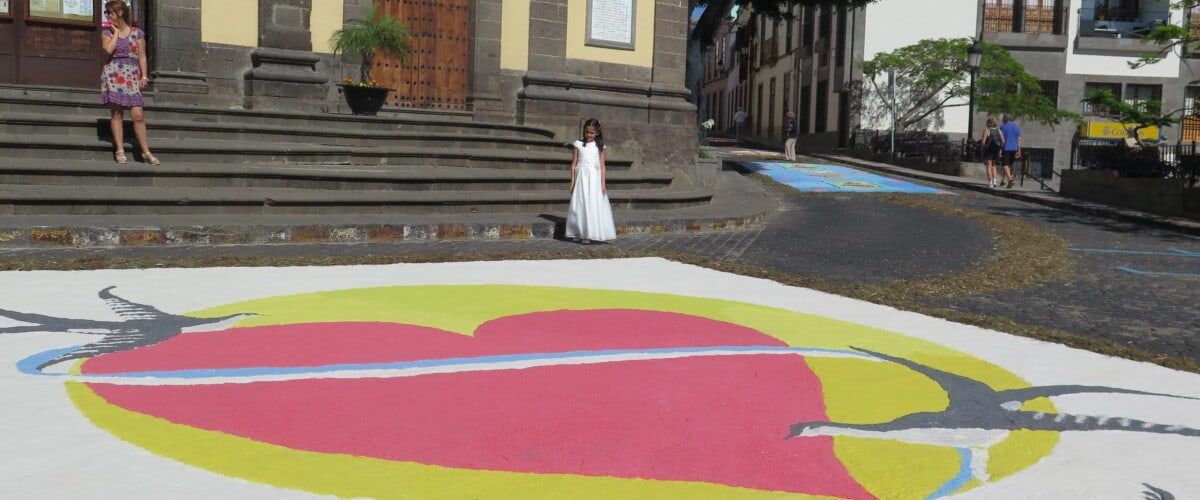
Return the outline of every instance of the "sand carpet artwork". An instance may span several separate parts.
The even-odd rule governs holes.
[[[743,168],[766,176],[779,183],[804,192],[873,193],[946,194],[945,191],[914,183],[870,173],[844,166],[810,163],[776,162],[759,161],[744,163]]]
[[[10,466],[0,470],[0,496],[226,498],[514,498],[732,498],[1138,498],[1152,494],[1186,498],[1200,494],[1200,483],[1190,465],[1200,462],[1200,376],[1065,348],[809,290],[657,259],[491,262],[373,266],[0,273],[0,385],[11,401],[0,410],[10,429],[0,439]],[[61,481],[83,473],[88,481]]]

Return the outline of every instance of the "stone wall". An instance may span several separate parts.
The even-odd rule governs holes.
[[[581,123],[589,117],[601,120],[614,157],[634,159],[636,169],[660,170],[675,169],[690,176],[694,167],[697,138],[694,109],[684,84],[688,7],[680,0],[642,0],[654,6],[653,37],[640,37],[635,43],[652,45],[652,58],[637,64],[615,64],[598,58],[567,57],[568,0],[532,0],[529,18],[528,70],[514,71],[500,68],[503,0],[474,0],[472,24],[473,40],[470,64],[470,105],[475,120],[517,123],[553,129],[565,142],[578,136]],[[257,48],[201,41],[201,0],[161,0],[153,3],[155,26],[151,39],[156,56],[156,102],[206,106],[341,112],[345,109],[335,84],[347,75],[358,76],[358,56],[312,53],[312,0],[260,0],[246,7],[258,18]],[[369,0],[343,0],[343,19],[361,18],[369,5]]]
[[[259,20],[258,47],[251,47],[201,42],[201,0],[159,0],[151,4],[154,27],[149,40],[154,50],[155,103],[278,110],[337,111],[344,107],[334,84],[346,75],[358,75],[359,62],[356,57],[313,53],[310,28],[311,0],[259,0],[255,6]],[[344,19],[361,18],[369,0],[344,0]]]
[[[1062,176],[1060,192],[1065,196],[1142,210],[1160,214],[1200,219],[1200,187],[1185,189],[1181,181],[1174,179],[1136,178],[1121,178],[1115,171],[1103,170],[1066,170],[1061,172]]]
[[[686,101],[690,93],[683,87],[687,29],[687,6],[680,1],[656,0],[653,40],[641,40],[636,43],[653,43],[653,65],[645,66],[567,57],[568,0],[532,0],[530,9],[528,70],[524,71],[501,69],[499,63],[499,44],[489,37],[498,33],[502,22],[500,3],[493,0],[478,0],[475,19],[476,35],[474,62],[475,95],[488,97],[486,108],[478,98],[473,112],[478,120],[502,119],[552,129],[564,140],[572,140],[580,135],[583,121],[594,117],[603,123],[606,142],[614,157],[635,160],[635,169],[654,170],[674,170],[694,179],[697,138],[694,105]]]

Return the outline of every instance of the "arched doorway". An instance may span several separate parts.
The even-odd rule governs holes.
[[[384,14],[391,15],[402,21],[410,29],[412,54],[409,60],[403,63],[392,57],[376,57],[372,71],[372,77],[387,86],[397,90],[388,97],[387,106],[399,107],[465,110],[467,105],[471,34],[471,0],[376,0],[376,4]]]

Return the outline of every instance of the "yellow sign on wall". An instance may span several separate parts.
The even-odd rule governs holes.
[[[1080,134],[1081,138],[1092,139],[1104,139],[1121,140],[1130,136],[1128,130],[1130,130],[1138,126],[1135,124],[1123,124],[1118,122],[1091,120],[1086,120],[1080,124]],[[1142,129],[1138,131],[1139,139],[1153,141],[1159,139],[1159,128],[1155,126],[1150,126]]]

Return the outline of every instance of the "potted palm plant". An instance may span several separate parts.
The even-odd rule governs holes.
[[[410,53],[408,28],[395,17],[378,12],[376,7],[373,3],[368,10],[367,19],[356,19],[347,22],[344,27],[334,32],[330,39],[330,44],[335,53],[358,53],[362,59],[360,77],[357,82],[352,78],[348,77],[339,85],[352,112],[359,115],[375,115],[382,107],[391,88],[384,87],[370,76],[375,55],[380,53],[389,54],[403,61],[409,57]]]

